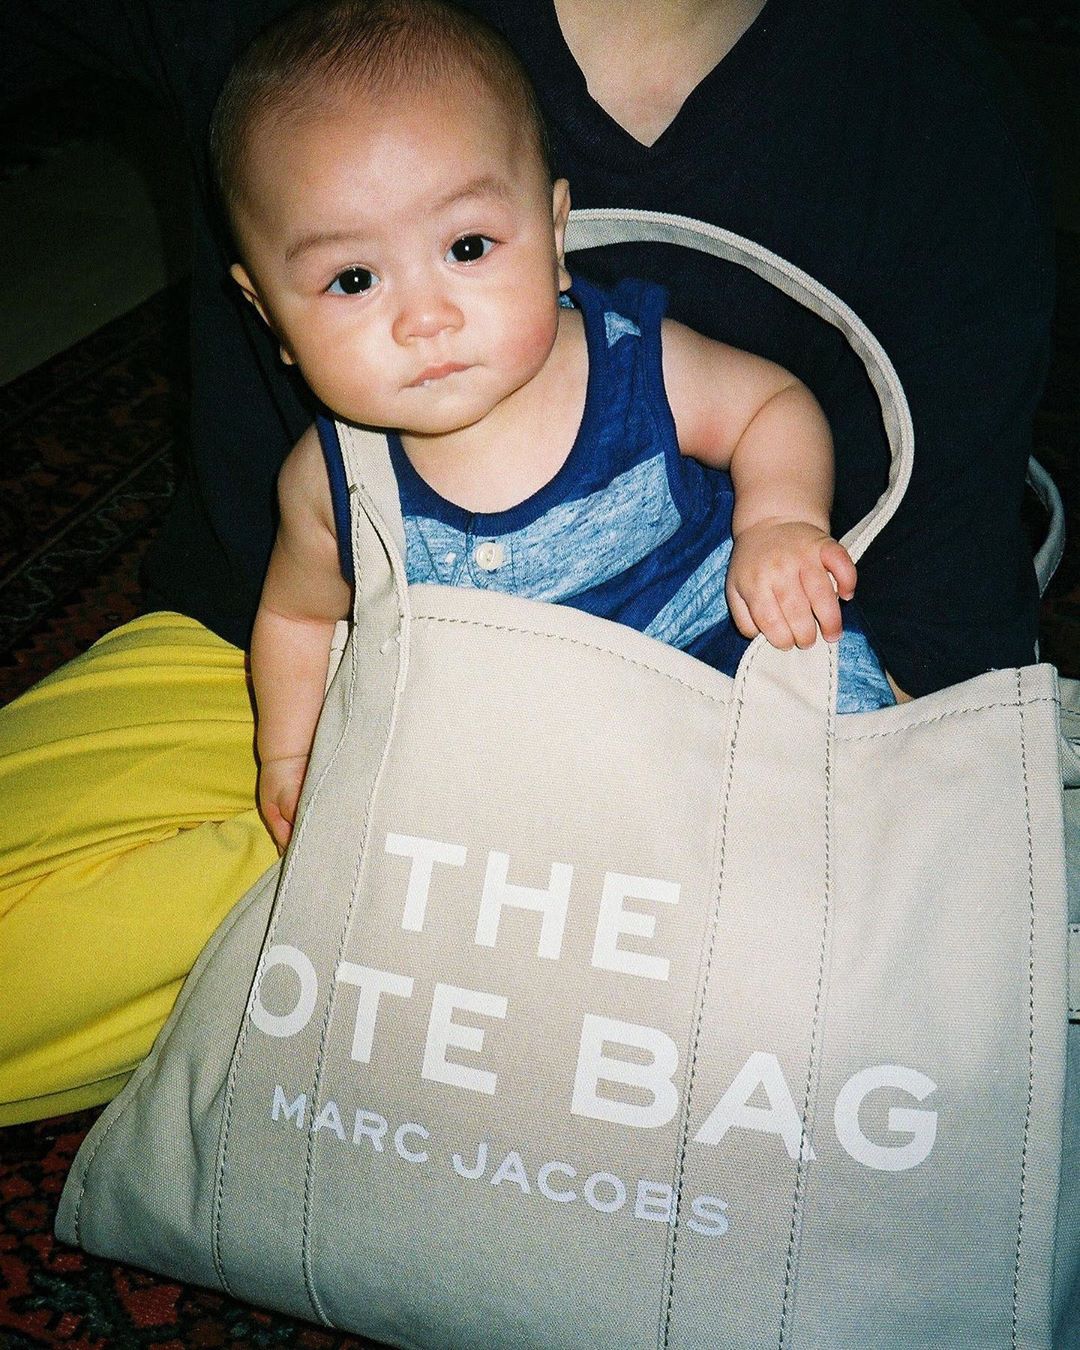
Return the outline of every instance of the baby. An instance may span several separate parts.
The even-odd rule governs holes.
[[[567,270],[562,245],[571,200],[566,180],[552,181],[541,122],[527,76],[498,35],[441,0],[333,0],[292,11],[260,37],[234,70],[217,106],[211,138],[216,167],[241,257],[231,273],[321,402],[343,420],[387,430],[405,518],[408,580],[491,587],[570,604],[631,625],[733,673],[747,640],[760,632],[781,649],[842,639],[840,598],[854,594],[856,567],[829,530],[833,465],[829,428],[813,396],[794,376],[766,360],[698,335],[664,316],[662,291],[629,281],[607,296]],[[250,661],[257,704],[260,808],[279,846],[289,838],[320,708],[333,624],[350,612],[348,537],[338,538],[346,493],[331,422],[304,435],[285,461],[279,481],[281,519],[255,624]],[[841,704],[844,709],[882,706],[893,698],[863,635],[848,626],[841,642]]]

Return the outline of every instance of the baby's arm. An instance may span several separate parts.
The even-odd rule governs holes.
[[[824,414],[807,388],[787,371],[767,360],[701,336],[670,320],[663,325],[663,364],[665,381],[682,452],[710,466],[730,470],[734,487],[733,550],[727,578],[728,607],[740,632],[751,638],[761,631],[772,644],[783,649],[812,646],[819,627],[826,640],[838,640],[842,626],[837,594],[850,600],[856,583],[855,566],[844,548],[830,535],[829,517],[833,482],[832,440]]]
[[[280,522],[256,616],[251,647],[251,671],[257,710],[256,745],[260,767],[258,788],[260,809],[274,839],[282,847],[288,843],[323,697],[330,646],[335,622],[349,613],[351,590],[341,575],[328,483],[316,432],[313,427],[303,435],[284,463],[278,481]]]

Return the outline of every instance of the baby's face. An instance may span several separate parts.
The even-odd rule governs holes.
[[[311,388],[330,409],[347,420],[420,434],[442,434],[473,425],[538,373],[551,352],[558,326],[558,290],[569,282],[560,262],[567,201],[564,183],[553,190],[531,144],[493,97],[448,84],[436,93],[397,98],[385,109],[362,97],[339,101],[330,110],[254,134],[245,173],[245,203],[236,222],[247,265],[233,272],[279,338],[285,360],[297,363]]]

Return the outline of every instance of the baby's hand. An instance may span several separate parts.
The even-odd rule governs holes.
[[[726,583],[728,606],[737,628],[746,638],[762,633],[771,644],[783,650],[812,647],[819,629],[827,641],[838,641],[843,628],[837,594],[846,600],[853,596],[857,570],[846,550],[823,530],[806,521],[762,521],[742,531],[735,540]]]
[[[265,822],[280,851],[285,848],[291,836],[298,800],[306,772],[309,756],[301,754],[264,761],[260,767],[258,785],[259,808]]]

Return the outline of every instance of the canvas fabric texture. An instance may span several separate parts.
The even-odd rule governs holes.
[[[733,680],[636,632],[576,611],[493,593],[405,585],[400,514],[384,439],[342,426],[358,577],[355,619],[330,684],[290,850],[231,913],[200,958],[153,1052],[89,1133],[63,1191],[56,1232],[93,1251],[411,1350],[633,1348],[1073,1346],[1080,1336],[1079,1029],[1071,1023],[1062,768],[1080,785],[1080,760],[1061,736],[1056,672],[1046,664],[994,672],[906,705],[837,719],[835,647],[781,653],[756,639]],[[890,485],[876,509],[844,541],[860,557],[902,496],[914,449],[905,400],[884,353],[844,305],[783,261],[718,229],[646,213],[590,211],[571,218],[570,247],[644,237],[707,249],[751,267],[840,327],[869,366],[895,453]]]

